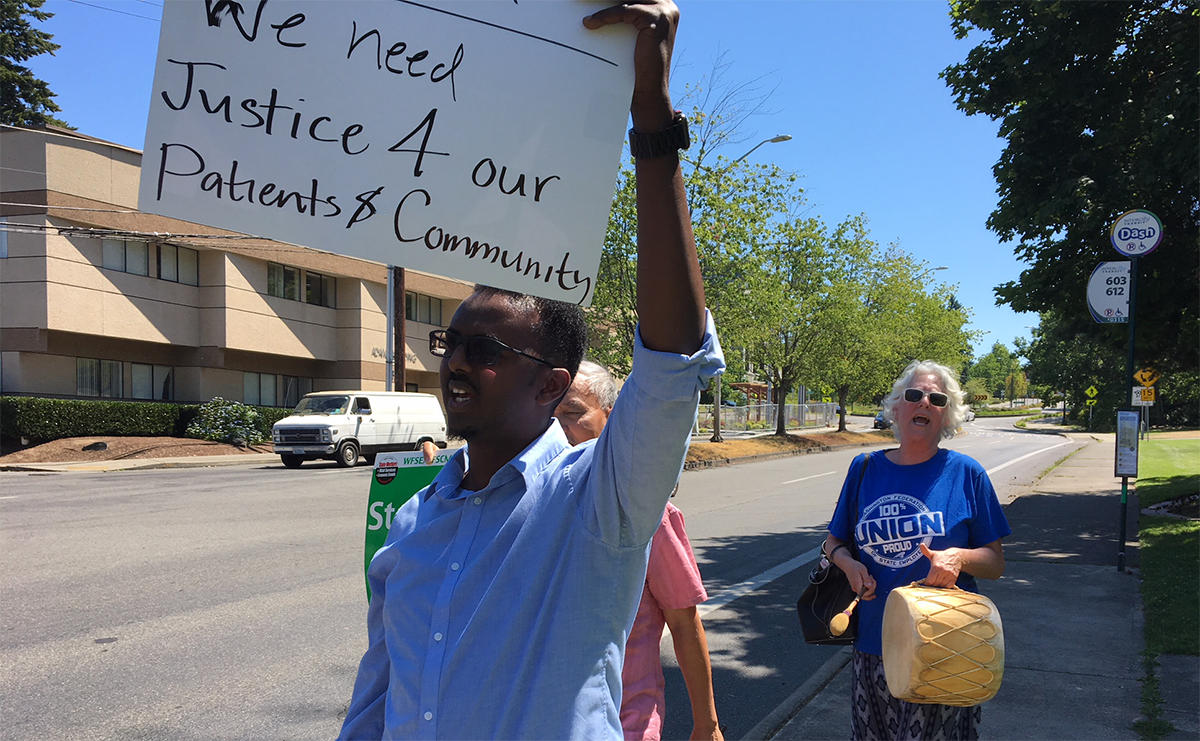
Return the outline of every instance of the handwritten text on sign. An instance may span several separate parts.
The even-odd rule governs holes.
[[[585,305],[591,301],[633,86],[630,29],[585,30],[581,19],[598,5],[578,2],[430,1],[192,0],[165,4],[138,204],[145,211]]]

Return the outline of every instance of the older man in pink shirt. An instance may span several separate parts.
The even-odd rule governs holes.
[[[687,687],[693,715],[692,739],[722,740],[714,703],[710,662],[705,633],[696,606],[708,599],[684,526],[684,517],[678,508],[668,502],[661,524],[653,539],[641,602],[627,642],[622,677],[622,696],[620,718],[626,741],[660,740],[665,714],[665,679],[661,667],[660,644],[664,625],[670,628],[676,656]],[[607,370],[590,361],[583,361],[570,389],[555,411],[570,443],[576,445],[599,436],[618,393],[614,382]]]

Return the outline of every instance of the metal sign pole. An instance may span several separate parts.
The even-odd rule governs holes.
[[[1136,405],[1133,398],[1136,379],[1134,375],[1136,325],[1136,294],[1139,269],[1138,258],[1155,250],[1162,241],[1162,222],[1156,215],[1143,209],[1135,209],[1120,215],[1110,230],[1110,239],[1115,250],[1130,258],[1128,321],[1129,327],[1127,374],[1129,381],[1127,392],[1130,406]],[[1123,572],[1125,564],[1126,526],[1128,506],[1128,479],[1138,475],[1138,451],[1141,422],[1141,397],[1136,411],[1117,411],[1115,475],[1122,477],[1122,491],[1120,508],[1118,570]]]
[[[1128,477],[1123,476],[1121,490],[1121,516],[1119,528],[1119,543],[1117,567],[1118,572],[1123,572],[1125,569],[1125,550],[1127,539],[1127,527],[1126,522],[1127,518],[1128,496]]]
[[[1131,404],[1135,381],[1134,377],[1136,316],[1136,294],[1138,274],[1138,256],[1131,256],[1130,272],[1128,320],[1129,330],[1127,370],[1126,376],[1129,383],[1127,394]],[[1117,570],[1122,573],[1125,568],[1125,551],[1127,536],[1128,498],[1128,476],[1122,476],[1122,488],[1120,510],[1119,533],[1119,546]],[[1140,409],[1138,415],[1140,428]]]

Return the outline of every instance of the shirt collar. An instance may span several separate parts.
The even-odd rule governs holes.
[[[557,419],[553,417],[549,428],[520,453],[503,466],[494,474],[487,487],[478,492],[466,492],[461,489],[462,481],[469,466],[469,445],[462,448],[448,461],[424,494],[425,501],[435,494],[443,499],[450,500],[460,498],[468,494],[480,494],[492,490],[519,475],[523,478],[525,488],[529,489],[541,471],[570,446]]]

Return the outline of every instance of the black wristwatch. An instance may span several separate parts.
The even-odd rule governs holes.
[[[677,111],[671,125],[661,131],[650,133],[640,133],[631,128],[628,133],[630,151],[633,157],[639,159],[648,159],[660,157],[679,150],[687,150],[690,146],[690,137],[687,120],[682,113]]]

